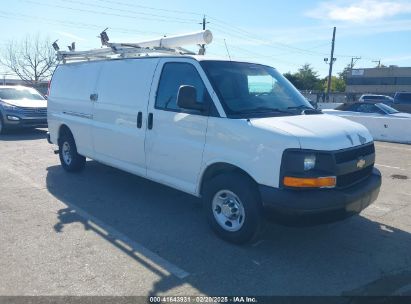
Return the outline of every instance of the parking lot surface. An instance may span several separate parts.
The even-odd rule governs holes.
[[[286,227],[272,223],[268,224],[260,240],[253,244],[242,246],[231,245],[215,237],[205,222],[199,200],[186,194],[89,160],[85,170],[78,174],[68,174],[60,167],[58,156],[53,153],[53,147],[47,143],[45,130],[15,132],[0,137],[0,295],[268,295],[411,295],[411,146],[376,142],[377,166],[383,174],[383,184],[378,200],[360,215],[341,222],[313,227]]]

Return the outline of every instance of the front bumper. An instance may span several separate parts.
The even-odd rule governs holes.
[[[27,117],[11,112],[4,112],[2,117],[3,121],[5,127],[9,129],[14,128],[20,128],[29,127],[27,128],[36,127],[40,128],[43,127],[47,127],[47,117]],[[19,119],[17,120],[11,120],[10,117],[16,117]]]
[[[275,188],[267,186],[259,185],[259,189],[264,209],[269,218],[273,218],[278,221],[293,224],[319,224],[337,221],[359,213],[373,202],[378,196],[381,184],[381,175],[378,169],[373,168],[372,174],[364,180],[350,187],[342,189],[319,189],[297,190]]]

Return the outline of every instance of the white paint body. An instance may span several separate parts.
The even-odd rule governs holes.
[[[225,163],[233,165],[245,171],[259,184],[278,188],[282,155],[285,149],[294,148],[321,150],[339,150],[363,144],[360,140],[372,141],[372,137],[364,126],[339,117],[328,115],[306,115],[249,119],[228,119],[220,102],[199,62],[206,59],[200,56],[125,59],[67,64],[58,67],[52,80],[49,98],[48,121],[51,141],[56,145],[61,125],[67,125],[72,132],[80,154],[112,166],[173,187],[194,195],[199,196],[202,177],[207,168],[216,163]],[[211,97],[220,117],[212,117],[161,110],[154,107],[156,93],[163,66],[166,62],[185,62],[193,65],[201,77]],[[143,128],[137,128],[137,114],[140,110],[143,114]],[[154,120],[152,130],[147,128],[148,113],[153,113]],[[98,101],[90,101],[90,94],[98,94]]]
[[[407,113],[386,114],[370,113],[365,113],[349,111],[330,110],[326,110],[322,112],[329,114],[345,118],[363,125],[367,128],[375,140],[391,142],[406,143],[411,143],[411,114]]]

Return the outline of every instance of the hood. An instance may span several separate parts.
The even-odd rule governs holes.
[[[47,100],[42,100],[24,99],[16,100],[4,99],[0,99],[5,103],[19,107],[41,108],[46,108],[47,106]]]
[[[362,125],[340,117],[325,114],[319,115],[305,115],[281,117],[259,118],[249,120],[253,126],[275,132],[285,132],[298,138],[301,149],[309,149],[330,151],[348,148],[355,146],[364,144],[374,140],[368,130]]]

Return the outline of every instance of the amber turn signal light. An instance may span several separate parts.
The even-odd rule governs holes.
[[[284,176],[283,184],[288,187],[309,188],[328,188],[335,187],[336,183],[336,177],[334,176],[327,177],[309,178],[304,178],[290,177],[286,176],[285,178]]]

